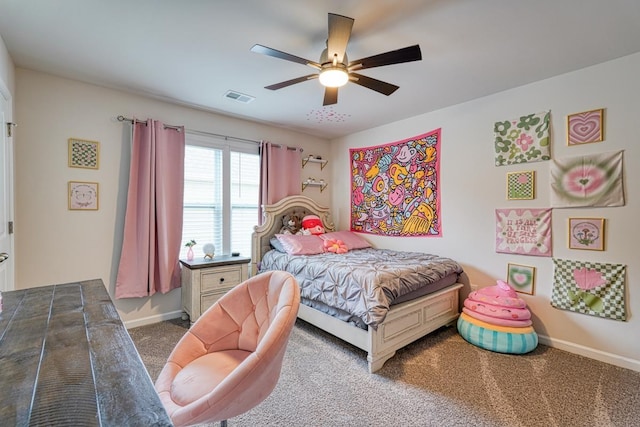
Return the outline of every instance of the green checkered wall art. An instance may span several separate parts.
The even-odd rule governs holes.
[[[93,141],[82,140],[74,138],[68,138],[68,162],[69,167],[96,169],[99,169],[99,142]]]
[[[515,172],[507,173],[507,200],[530,200],[535,198],[535,171],[524,171],[520,172]]]
[[[558,259],[554,258],[554,281],[551,302],[552,306],[558,308],[599,317],[622,321],[626,321],[625,286],[626,266],[618,264],[607,264],[592,262]]]

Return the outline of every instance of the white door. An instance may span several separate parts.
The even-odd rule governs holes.
[[[9,225],[10,221],[13,221],[13,152],[8,133],[7,122],[9,111],[8,91],[0,85],[0,198],[0,291],[14,290],[14,262],[13,235]]]

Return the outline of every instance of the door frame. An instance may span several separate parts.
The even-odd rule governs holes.
[[[4,112],[4,119],[0,124],[2,128],[0,135],[5,141],[6,151],[5,153],[7,165],[7,189],[6,200],[0,201],[7,204],[7,221],[14,222],[14,211],[15,207],[14,190],[14,158],[13,141],[14,137],[9,137],[6,122],[13,122],[13,110],[12,97],[10,92],[4,81],[0,78],[0,95],[6,103],[7,108]],[[8,234],[9,244],[9,252],[10,256],[5,262],[5,267],[8,271],[7,277],[7,281],[9,289],[2,289],[7,291],[16,289],[15,284],[15,253],[15,234],[12,232]]]

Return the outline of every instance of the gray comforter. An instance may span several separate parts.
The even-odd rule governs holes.
[[[301,286],[301,298],[319,302],[359,317],[367,325],[375,327],[384,320],[391,304],[398,298],[449,275],[463,272],[461,266],[451,259],[423,253],[369,248],[349,251],[345,254],[326,253],[308,256],[295,256],[273,250],[266,253],[260,265],[260,272],[271,270],[284,270],[294,275]]]

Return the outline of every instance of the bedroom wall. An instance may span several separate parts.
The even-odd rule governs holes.
[[[6,46],[2,38],[0,36],[0,83],[4,84],[4,85],[12,95],[14,91],[15,77],[15,69],[14,64],[6,48]]]
[[[443,238],[389,238],[374,236],[368,238],[378,247],[436,253],[454,258],[462,264],[472,284],[483,286],[495,285],[496,279],[506,279],[507,262],[536,267],[535,292],[534,296],[522,295],[534,315],[534,325],[543,343],[640,371],[640,340],[634,339],[640,329],[640,280],[638,250],[640,231],[637,222],[640,206],[637,186],[640,181],[640,145],[638,140],[637,123],[640,111],[637,77],[640,73],[640,53],[623,58],[405,120],[374,128],[332,141],[332,169],[334,221],[342,229],[349,229],[350,181],[349,148],[371,146],[400,140],[442,127],[441,190]],[[557,258],[625,264],[627,268],[626,296],[628,321],[621,322],[555,309],[550,304],[553,280],[552,258],[495,253],[495,208],[550,207],[549,161],[499,167],[494,166],[493,123],[551,109],[552,158],[561,158],[586,154],[624,150],[624,183],[627,204],[623,207],[554,209],[552,213],[553,255]],[[568,148],[565,135],[567,114],[605,107],[605,141]],[[604,252],[567,249],[568,217],[605,217],[606,244]],[[523,201],[507,201],[505,196],[506,172],[534,170],[536,174],[536,199]]]
[[[128,126],[116,120],[117,115],[142,118],[150,117],[190,129],[256,140],[265,139],[285,145],[302,147],[305,152],[328,157],[331,148],[328,141],[291,131],[192,109],[97,86],[60,78],[39,72],[18,68],[16,72],[15,119],[20,124],[15,138],[16,172],[16,289],[97,278],[102,279],[113,296],[120,253],[128,177],[129,147]],[[116,300],[115,305],[128,327],[180,316],[180,290],[175,290],[165,295],[155,295],[151,298]],[[71,168],[67,166],[67,140],[70,136],[100,142],[100,170]],[[68,211],[67,206],[67,183],[71,180],[99,182],[99,211]],[[322,194],[317,188],[309,188],[303,193],[323,204],[329,204],[332,187],[332,182]]]

